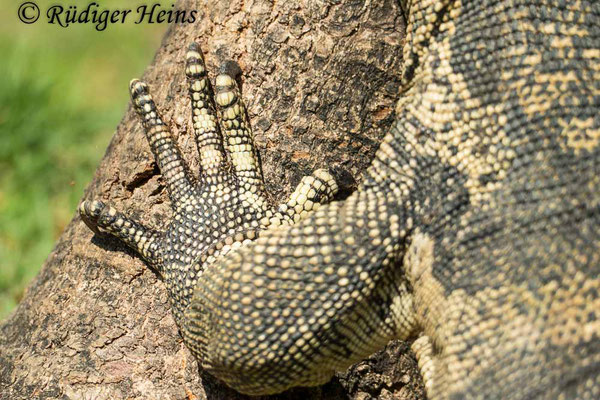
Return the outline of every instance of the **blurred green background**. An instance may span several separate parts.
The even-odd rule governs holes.
[[[127,106],[129,79],[140,76],[153,57],[167,28],[166,24],[133,24],[134,18],[125,24],[110,25],[102,32],[95,31],[94,25],[72,25],[66,28],[47,24],[43,16],[48,6],[57,2],[37,1],[43,15],[35,24],[27,25],[17,19],[18,2],[0,0],[3,15],[0,27],[0,319],[6,317],[19,301],[28,283],[36,274],[61,233],[72,217],[75,209]],[[97,1],[102,8],[136,8],[140,3]],[[83,7],[88,3],[58,2],[64,6],[75,4]],[[171,2],[162,5],[170,8]]]

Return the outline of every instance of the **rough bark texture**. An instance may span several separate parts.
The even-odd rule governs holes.
[[[201,42],[209,69],[215,71],[222,60],[234,59],[243,70],[242,89],[260,153],[267,187],[274,200],[280,200],[312,169],[325,166],[336,167],[359,180],[390,120],[400,80],[403,21],[398,4],[390,0],[269,2],[261,0],[184,3],[178,8],[199,10],[197,24],[172,26],[143,78],[150,84],[151,90],[193,170],[197,170],[197,153],[190,128],[189,104],[182,66],[186,45],[193,40]],[[0,399],[64,398],[79,399],[217,399],[244,398],[201,371],[183,344],[172,317],[164,285],[133,252],[111,239],[94,235],[76,216],[70,223],[16,311],[0,326]],[[84,197],[102,199],[153,227],[160,228],[170,213],[168,198],[138,119],[130,108],[125,115]],[[297,389],[273,398],[310,398],[399,399],[422,398],[422,388],[413,359],[404,343],[392,343],[383,351],[345,372],[321,388]],[[349,190],[354,186],[350,178],[342,183]]]

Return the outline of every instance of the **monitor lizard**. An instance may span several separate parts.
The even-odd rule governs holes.
[[[100,201],[83,201],[79,214],[94,231],[116,235],[135,250],[164,278],[184,341],[207,370],[244,394],[271,394],[299,385],[316,385],[326,382],[334,373],[376,351],[392,338],[412,340],[429,398],[577,398],[600,398],[600,4],[594,1],[532,0],[402,0],[408,18],[402,84],[395,117],[357,191],[343,201],[330,201],[338,188],[331,173],[321,169],[303,180],[287,202],[275,207],[268,203],[249,124],[235,79],[224,70],[217,78],[213,95],[199,46],[191,44],[185,61],[201,167],[199,182],[193,180],[143,81],[131,81],[131,97],[169,190],[175,216],[164,232],[152,231]]]

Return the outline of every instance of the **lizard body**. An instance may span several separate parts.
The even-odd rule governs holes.
[[[180,156],[143,83],[132,83],[132,99],[145,123],[148,138],[170,190],[177,215],[165,233],[152,232],[100,202],[84,202],[79,210],[89,226],[120,236],[165,277],[183,339],[205,368],[236,389],[249,394],[275,393],[293,386],[325,383],[333,373],[374,352],[392,338],[413,339],[429,398],[596,398],[600,397],[600,190],[600,4],[592,1],[415,1],[402,3],[409,15],[404,56],[404,78],[395,120],[357,191],[344,201],[326,204],[337,190],[332,177],[322,170],[303,182],[287,204],[274,208],[267,204],[248,125],[234,80],[226,75],[218,77],[214,108],[199,49],[192,45],[186,65],[203,172],[198,187],[188,178]]]

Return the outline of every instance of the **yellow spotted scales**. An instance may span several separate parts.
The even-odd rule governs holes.
[[[206,369],[236,389],[247,394],[270,394],[298,385],[316,385],[326,382],[334,373],[376,351],[392,338],[411,339],[429,398],[527,398],[600,399],[600,3],[595,1],[491,0],[465,1],[408,0],[401,2],[408,17],[402,87],[395,120],[356,192],[344,201],[329,202],[338,189],[332,176],[322,169],[305,178],[287,202],[275,208],[268,203],[246,113],[235,80],[224,72],[217,77],[213,96],[199,48],[193,44],[187,54],[186,68],[201,168],[199,182],[193,181],[143,82],[131,82],[132,102],[142,119],[150,145],[167,184],[175,217],[164,232],[151,231],[99,201],[84,201],[79,208],[84,221],[95,231],[113,234],[133,248],[163,276],[184,341]]]
[[[186,73],[192,105],[192,117],[200,159],[201,170],[199,181],[194,182],[169,130],[160,117],[146,84],[137,80],[131,81],[130,90],[132,102],[142,121],[151,148],[167,185],[174,212],[173,219],[165,232],[159,232],[148,229],[100,201],[83,201],[79,208],[81,217],[93,231],[114,234],[135,250],[162,276],[168,288],[177,323],[180,327],[184,326],[183,318],[204,265],[211,264],[217,258],[257,237],[260,231],[275,225],[287,225],[299,220],[322,203],[330,200],[338,189],[334,179],[326,170],[318,170],[303,179],[287,202],[275,207],[268,204],[250,128],[235,80],[225,72],[217,76],[214,97],[199,47],[194,42],[186,55]]]

